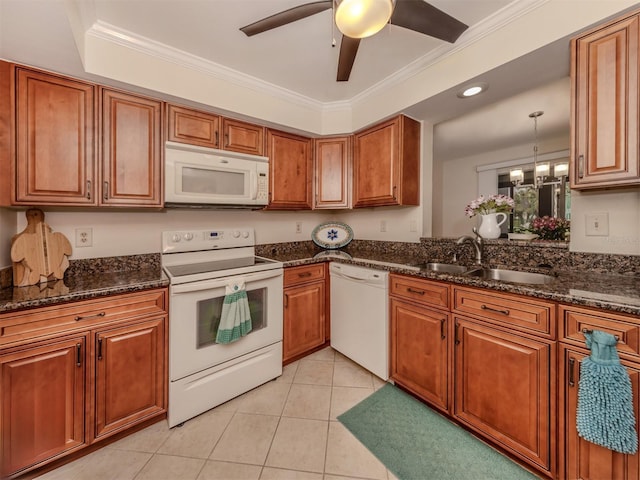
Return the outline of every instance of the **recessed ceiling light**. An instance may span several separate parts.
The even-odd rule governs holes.
[[[488,84],[484,83],[478,83],[474,84],[468,85],[458,91],[456,95],[460,98],[468,98],[480,94],[488,89]]]

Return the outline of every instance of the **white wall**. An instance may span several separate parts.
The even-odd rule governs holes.
[[[4,268],[11,265],[10,252],[11,237],[16,233],[16,224],[17,224],[15,212],[0,207],[0,268]]]

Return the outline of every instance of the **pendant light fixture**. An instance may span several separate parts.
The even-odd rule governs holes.
[[[550,166],[548,162],[539,163],[538,158],[538,138],[537,125],[538,117],[542,116],[545,113],[542,111],[534,111],[528,116],[534,120],[534,143],[533,154],[534,164],[535,186],[538,189],[542,187],[549,174]]]
[[[378,32],[388,23],[393,11],[393,0],[336,0],[335,19],[337,27],[345,36],[353,38],[365,38],[373,35]]]

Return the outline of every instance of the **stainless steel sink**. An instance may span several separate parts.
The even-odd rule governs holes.
[[[476,269],[467,272],[465,275],[491,280],[496,280],[506,282],[524,284],[538,284],[538,285],[551,283],[555,277],[548,275],[536,273],[501,269]]]
[[[446,273],[456,274],[460,274],[464,273],[469,269],[466,267],[461,265],[453,264],[430,262],[414,265],[423,270]]]

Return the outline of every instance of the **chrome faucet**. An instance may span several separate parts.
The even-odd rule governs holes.
[[[483,261],[483,239],[478,233],[476,228],[474,226],[473,231],[475,238],[467,235],[463,236],[457,239],[456,244],[461,245],[468,242],[472,244],[475,250],[476,264],[481,265]]]

